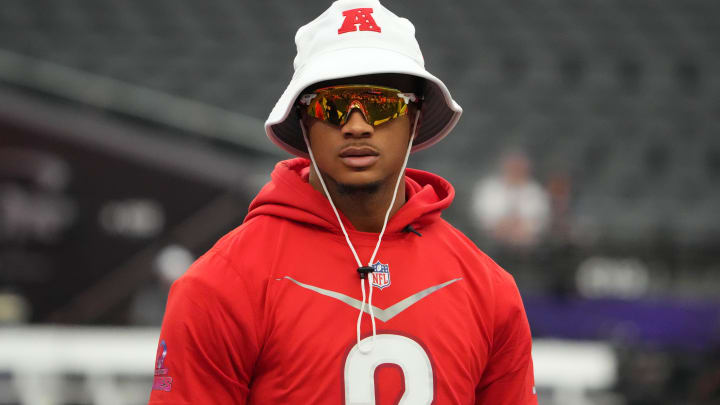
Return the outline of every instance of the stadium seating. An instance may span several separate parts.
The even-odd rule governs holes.
[[[561,169],[573,178],[573,214],[598,224],[607,237],[628,240],[646,237],[661,227],[670,229],[680,243],[697,244],[720,232],[718,179],[720,170],[719,114],[720,86],[720,3],[712,0],[641,0],[629,2],[620,0],[484,1],[424,2],[396,1],[390,7],[415,21],[429,69],[445,80],[466,111],[455,133],[431,152],[418,153],[414,165],[440,171],[455,182],[462,195],[492,165],[501,151],[510,146],[528,149],[540,180]],[[327,1],[280,2],[206,1],[74,1],[7,0],[0,9],[0,50],[12,52],[264,119],[292,73],[293,31],[325,8]],[[451,215],[468,223],[467,202],[461,200]],[[2,74],[4,83],[33,71],[29,69]],[[256,128],[256,136],[263,137],[261,128]]]

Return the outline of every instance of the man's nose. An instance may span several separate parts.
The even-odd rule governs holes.
[[[341,128],[342,132],[345,137],[367,137],[371,136],[375,128],[367,122],[363,114],[359,109],[354,109],[350,114],[345,124]]]

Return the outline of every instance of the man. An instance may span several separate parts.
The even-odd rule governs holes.
[[[447,135],[462,113],[442,82],[426,71],[411,22],[394,15],[375,0],[339,0],[315,20],[298,30],[295,74],[265,124],[269,139],[300,158],[278,163],[269,182],[252,203],[244,223],[224,237],[191,268],[172,288],[160,338],[151,404],[494,404],[537,404],[533,384],[530,333],[520,297],[512,278],[439,216],[455,195],[451,185],[436,175],[405,168],[409,152],[428,147]]]

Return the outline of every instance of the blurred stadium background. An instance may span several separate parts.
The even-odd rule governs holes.
[[[387,0],[383,4],[414,22],[429,69],[444,80],[466,112],[454,132],[437,146],[412,156],[410,166],[436,172],[454,182],[458,198],[446,216],[515,276],[522,291],[535,338],[534,354],[541,405],[720,404],[720,3],[716,0],[456,0],[447,2]],[[248,203],[282,155],[265,137],[262,123],[291,77],[295,30],[327,8],[329,1],[169,0],[2,0],[0,8],[0,405],[140,404],[146,402],[167,285],[220,236],[242,222]],[[478,227],[472,213],[474,185],[494,168],[500,154],[509,148],[523,149],[532,163],[533,175],[559,206],[538,245],[516,249],[499,246]]]

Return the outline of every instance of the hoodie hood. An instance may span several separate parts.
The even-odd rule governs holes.
[[[337,220],[326,197],[311,186],[308,181],[310,161],[303,157],[279,162],[272,173],[270,182],[264,186],[250,205],[248,214],[245,219],[245,223],[255,217],[266,215],[278,217],[323,228],[335,233],[342,233]],[[445,208],[449,207],[454,197],[454,190],[450,183],[439,176],[419,170],[407,168],[405,174],[406,202],[388,222],[386,233],[400,232],[409,225],[419,229],[437,219]],[[342,223],[348,231],[358,232],[341,212]]]

